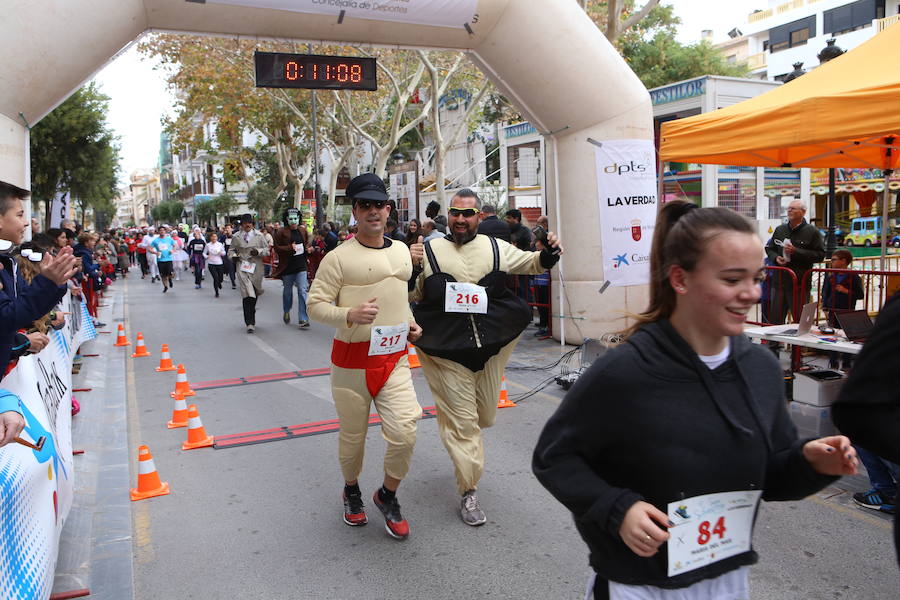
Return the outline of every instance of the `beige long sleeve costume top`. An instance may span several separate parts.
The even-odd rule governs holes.
[[[377,249],[365,247],[355,238],[351,238],[326,255],[319,266],[307,299],[307,308],[311,319],[335,327],[335,339],[348,343],[369,342],[372,327],[376,325],[396,325],[413,322],[413,318],[407,299],[408,281],[412,274],[412,265],[409,250],[406,245],[395,241],[388,247]],[[350,309],[375,297],[379,312],[372,324],[348,324],[347,315]]]

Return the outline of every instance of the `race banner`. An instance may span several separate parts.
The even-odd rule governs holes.
[[[0,448],[0,600],[49,598],[53,583],[60,535],[72,504],[74,487],[71,432],[72,360],[79,346],[97,335],[84,303],[67,294],[59,306],[68,313],[62,330],[47,332],[51,342],[38,354],[23,357],[1,383],[0,387],[19,397],[26,425],[20,437],[34,443],[44,436],[45,440],[40,452],[14,442]]]
[[[57,193],[51,202],[50,228],[61,228],[61,222],[69,218],[69,195],[67,191],[63,193]]]
[[[342,12],[349,17],[443,27],[462,28],[465,24],[474,23],[477,0],[205,0],[206,3],[223,4],[248,7],[273,9],[307,13],[333,15],[338,18]]]
[[[614,286],[625,286],[649,283],[650,252],[658,207],[654,145],[653,140],[628,139],[594,142],[596,164],[604,279]]]

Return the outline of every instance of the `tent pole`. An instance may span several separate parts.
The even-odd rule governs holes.
[[[889,213],[889,202],[890,196],[889,181],[893,172],[892,168],[884,170],[884,188],[882,202],[881,244],[880,266],[879,269],[885,271],[885,264],[887,244],[889,233],[888,221]]]
[[[560,204],[558,159],[558,153],[557,149],[558,143],[556,136],[548,136],[552,144],[554,179],[554,199],[557,224],[557,234],[561,239],[562,233],[562,218]],[[565,292],[563,283],[564,279],[563,258],[561,257],[558,263],[559,285],[559,321],[560,343],[561,347],[564,347],[566,343],[564,297]]]
[[[829,171],[828,196],[827,203],[827,223],[826,246],[826,259],[830,259],[836,248],[836,179],[835,168],[831,167]]]

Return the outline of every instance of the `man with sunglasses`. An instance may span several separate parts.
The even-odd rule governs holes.
[[[407,340],[414,342],[422,333],[413,317],[407,299],[409,281],[413,274],[413,261],[421,262],[421,243],[410,249],[404,244],[385,237],[385,227],[391,208],[383,181],[376,175],[367,172],[351,180],[346,189],[358,227],[356,235],[325,255],[318,269],[308,297],[307,307],[310,319],[336,327],[332,351],[331,387],[340,424],[339,457],[345,483],[343,492],[344,522],[351,526],[365,525],[367,520],[358,478],[361,471],[372,402],[382,421],[381,433],[387,444],[383,484],[374,494],[373,502],[384,516],[387,533],[396,539],[405,539],[409,534],[409,525],[401,514],[396,492],[410,465],[418,421],[422,413],[413,388],[407,355]]]
[[[484,525],[486,519],[475,490],[484,470],[484,454],[481,430],[494,424],[503,371],[521,333],[531,321],[532,310],[524,301],[510,292],[505,284],[506,274],[539,274],[555,265],[562,250],[555,234],[548,233],[548,248],[541,251],[523,251],[505,241],[478,233],[481,202],[475,191],[464,189],[453,196],[449,209],[449,234],[442,238],[428,241],[423,247],[427,257],[410,296],[417,304],[414,310],[416,319],[423,327],[423,336],[414,343],[437,406],[438,426],[442,440],[455,466],[458,490],[461,495],[460,514],[464,523],[471,526]]]

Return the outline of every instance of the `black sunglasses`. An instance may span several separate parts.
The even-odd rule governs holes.
[[[355,206],[363,210],[367,210],[374,206],[377,209],[383,209],[389,202],[385,200],[377,200],[359,199],[355,201]]]

